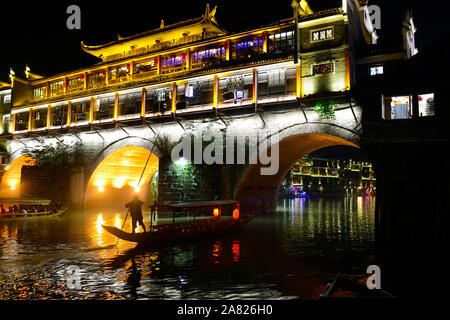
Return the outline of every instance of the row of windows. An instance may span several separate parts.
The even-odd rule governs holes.
[[[257,90],[258,98],[262,99],[273,96],[294,96],[296,92],[296,67],[257,72]],[[214,102],[214,80],[209,78],[204,80],[192,80],[176,86],[176,109],[180,110],[202,106],[211,106]],[[251,102],[253,98],[253,73],[218,78],[218,89],[217,100],[218,104],[233,104],[247,101]],[[174,91],[172,86],[146,90],[145,97],[145,114],[159,113],[171,110]],[[118,95],[118,117],[139,116],[142,111],[142,104],[143,94],[141,90]],[[113,119],[115,110],[115,95],[93,99],[92,121]],[[70,122],[74,124],[86,122],[90,120],[90,99],[85,101],[71,103],[70,112]],[[50,126],[57,126],[66,125],[68,120],[68,104],[51,107]],[[48,108],[32,110],[32,129],[47,128],[47,116]],[[29,112],[15,114],[15,131],[27,130],[29,122],[28,116]]]
[[[131,64],[130,63],[109,68],[108,70],[100,70],[89,73],[86,80],[84,74],[74,77],[68,79],[67,83],[63,80],[54,81],[49,84],[49,91],[48,96],[53,97],[61,95],[65,92],[69,93],[84,90],[85,82],[88,88],[98,88],[106,85],[107,82],[113,84],[124,81],[129,81],[132,74],[134,79],[138,79],[150,77],[157,75],[159,65],[161,74],[166,74],[183,71],[187,69],[187,60],[190,59],[190,69],[197,69],[219,65],[227,60],[227,42],[204,47],[197,48],[191,52],[189,57],[184,52],[160,57],[161,61],[157,58],[153,58]],[[264,53],[264,35],[260,35],[233,40],[229,42],[230,59],[235,60],[251,59]],[[295,49],[294,31],[287,30],[276,33],[269,34],[267,40],[267,49],[268,53],[276,53],[291,52]],[[33,89],[33,99],[42,99],[47,96],[46,85],[42,85]]]

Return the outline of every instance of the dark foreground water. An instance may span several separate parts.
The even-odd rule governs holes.
[[[280,201],[277,214],[261,216],[254,218],[242,233],[207,239],[158,250],[137,250],[133,244],[120,241],[115,247],[116,239],[101,228],[102,224],[121,227],[125,214],[112,212],[69,212],[58,218],[47,218],[22,221],[0,221],[0,299],[316,299],[325,289],[325,285],[339,272],[350,274],[362,274],[373,261],[374,251],[374,216],[375,198],[297,199]],[[128,222],[125,230],[131,229]]]

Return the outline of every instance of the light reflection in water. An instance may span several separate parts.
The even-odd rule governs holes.
[[[110,212],[71,213],[60,218],[11,223],[0,222],[0,286],[14,284],[21,287],[22,298],[47,298],[132,299],[137,298],[170,299],[176,298],[193,299],[273,298],[273,292],[278,292],[280,298],[285,299],[294,295],[309,299],[310,289],[302,289],[324,284],[328,280],[320,278],[319,271],[327,278],[332,273],[356,266],[367,266],[366,258],[372,254],[375,198],[342,198],[338,199],[292,199],[281,201],[278,214],[255,218],[243,233],[204,239],[194,244],[184,244],[162,249],[136,250],[134,244],[122,241],[115,248],[116,238],[103,230],[102,224],[121,228],[126,213],[115,210]],[[82,291],[69,291],[64,284],[68,266],[77,265],[82,272]],[[19,298],[17,290],[0,292],[0,298]],[[308,262],[308,267],[299,267],[292,262]],[[145,212],[144,221],[149,225],[149,214]],[[124,229],[131,230],[129,218]]]

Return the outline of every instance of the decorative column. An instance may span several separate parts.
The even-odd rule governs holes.
[[[12,126],[12,134],[14,137],[14,134],[16,126],[16,114],[11,114]]]
[[[177,87],[176,82],[173,82],[172,89],[172,108],[171,112],[174,114],[176,114],[176,107]]]
[[[268,53],[268,35],[267,31],[265,33],[264,31],[262,35],[263,39],[263,53]]]
[[[48,105],[47,118],[47,130],[50,130],[52,118],[51,120],[51,105]]]
[[[256,68],[254,68],[253,71],[253,94],[252,101],[255,107],[255,111],[257,108],[257,99],[258,101],[257,93],[258,95],[257,86],[258,81],[257,83],[258,76]]]
[[[118,111],[119,103],[119,93],[115,93],[114,111],[114,121],[117,122],[119,110]]]
[[[63,91],[64,95],[67,94],[68,90],[68,77],[65,77],[64,80],[63,87]]]
[[[345,90],[350,90],[351,88],[351,68],[350,57],[350,53],[348,49],[347,49],[345,53],[346,65],[346,86]]]
[[[159,54],[156,59],[157,61],[157,75],[161,75],[161,57]]]
[[[302,78],[301,75],[301,65],[297,65],[296,68],[296,94],[297,98],[303,98]]]
[[[213,100],[213,106],[216,110],[218,107],[218,103],[219,85],[219,79],[217,75],[215,75],[214,78],[214,83]]]
[[[67,108],[67,126],[70,127],[71,123],[71,104],[72,104],[69,100]]]
[[[186,51],[186,70],[190,70],[191,68],[191,53],[189,47]]]
[[[28,130],[28,131],[32,131],[33,129],[33,123],[32,118],[33,114],[33,110],[31,107],[29,110]]]
[[[105,69],[105,84],[108,85],[109,85],[109,67]]]
[[[89,117],[89,123],[91,124],[93,123],[94,115],[94,111],[95,103],[96,103],[94,98],[92,97],[90,100]]]
[[[142,89],[142,93],[141,110],[141,117],[145,118],[146,108],[146,92],[147,92],[146,88],[144,88]]]
[[[230,43],[231,45],[230,40],[226,40],[225,44],[226,56],[226,61],[230,61],[231,59],[230,45]]]
[[[84,90],[87,90],[88,88],[88,74],[86,71],[83,75],[84,85],[83,83],[84,87]]]

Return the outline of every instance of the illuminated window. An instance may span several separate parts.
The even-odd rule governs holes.
[[[263,53],[263,46],[264,42],[261,36],[256,38],[250,38],[240,39],[232,43],[232,60],[238,60],[251,58],[259,54]]]
[[[64,81],[62,80],[58,81],[55,82],[51,83],[50,84],[50,95],[51,97],[63,94],[64,90]]]
[[[153,113],[169,111],[172,105],[172,87],[165,87],[167,88],[151,89],[147,89],[146,100],[146,113]]]
[[[369,70],[370,76],[373,76],[380,75],[384,74],[384,66],[382,65],[378,65],[376,66],[371,66]]]
[[[33,128],[36,129],[45,128],[47,125],[47,117],[48,109],[44,108],[46,109],[37,109],[32,111]]]
[[[334,38],[334,32],[333,28],[328,28],[326,29],[325,29],[314,31],[311,34],[311,38],[313,42],[332,39]]]
[[[106,70],[99,70],[101,71],[92,72],[88,77],[88,84],[89,88],[96,88],[104,86],[106,83]]]
[[[11,94],[7,94],[5,95],[4,95],[3,99],[3,103],[7,104],[11,102]]]
[[[398,96],[394,97],[385,97],[383,100],[382,113],[383,119],[387,120],[408,119],[412,118],[412,100],[410,96]]]
[[[269,34],[268,48],[269,52],[280,52],[286,50],[290,50],[294,49],[295,45],[295,42],[294,31],[287,31],[285,32],[278,33],[270,35]]]
[[[219,64],[222,61],[226,61],[226,49],[222,45],[218,47],[206,48],[202,48],[195,51],[191,54],[191,64],[192,68],[196,68],[212,66]]]
[[[45,98],[46,92],[46,87],[44,86],[39,86],[41,87],[34,88],[33,91],[33,95],[34,99],[41,99]]]
[[[169,73],[185,70],[186,64],[186,56],[183,52],[183,54],[166,56],[162,58],[162,68],[161,72],[164,74]]]
[[[74,123],[86,121],[90,118],[89,117],[90,102],[89,100],[85,100],[85,101],[76,102],[71,104],[71,123]]]
[[[29,113],[30,112],[21,112],[23,113],[19,113],[15,114],[15,129],[16,131],[20,131],[27,130],[28,129]]]
[[[418,96],[419,112],[419,116],[422,117],[434,116],[435,114],[435,100],[434,93],[430,93],[432,94],[423,94]]]
[[[118,100],[119,106],[118,104],[119,115],[132,115],[139,114],[141,110],[142,102],[142,92],[140,91],[124,94],[119,95],[119,102]]]
[[[67,121],[67,118],[68,106],[66,103],[65,105],[61,105],[57,106],[51,108],[51,126],[61,126],[66,125]]]
[[[334,65],[331,61],[330,63],[327,63],[315,65],[313,67],[313,75],[324,74],[333,73],[334,71]]]
[[[130,70],[130,65],[124,65],[126,66],[121,66],[110,69],[109,75],[109,79],[113,82],[118,79],[125,77],[129,74]]]
[[[153,60],[145,61],[147,62],[136,63],[135,68],[135,72],[136,74],[149,72],[155,70],[156,70],[157,65],[155,59],[151,59]]]
[[[80,91],[84,89],[84,75],[81,75],[73,78],[69,78],[68,81],[67,91],[69,92],[73,92]]]

